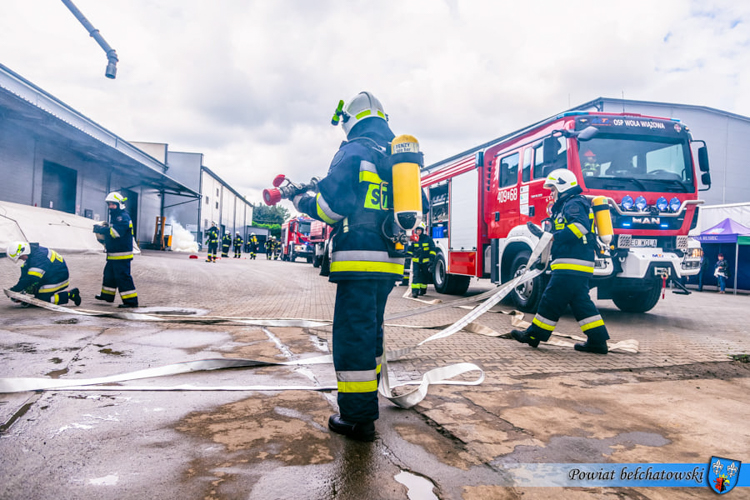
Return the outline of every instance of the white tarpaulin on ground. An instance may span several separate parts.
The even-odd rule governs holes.
[[[96,222],[90,219],[59,211],[13,203],[0,201],[0,252],[4,253],[10,241],[26,241],[39,244],[63,253],[102,253],[105,249],[98,241],[93,231],[93,226]]]

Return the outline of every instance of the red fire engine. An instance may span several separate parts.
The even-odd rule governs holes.
[[[333,228],[324,222],[313,220],[311,224],[309,239],[309,242],[314,246],[314,254],[312,262],[314,267],[317,268],[322,264],[324,254],[328,251],[328,241]]]
[[[687,127],[676,120],[629,114],[570,112],[540,122],[427,167],[422,172],[422,186],[428,188],[431,205],[429,220],[438,251],[434,277],[435,288],[442,293],[463,294],[472,277],[489,278],[496,283],[507,282],[524,270],[531,251],[538,240],[525,225],[529,221],[539,224],[547,217],[551,196],[542,186],[545,178],[553,170],[566,167],[577,175],[586,196],[606,196],[609,205],[615,233],[607,253],[597,255],[592,285],[600,299],[611,299],[623,311],[646,312],[655,306],[665,283],[699,272],[699,244],[688,237],[688,231],[697,224],[698,191],[711,187],[706,142],[693,140]],[[535,311],[548,278],[543,275],[513,291],[510,296],[516,307],[525,311]],[[696,149],[700,178],[693,161],[692,143],[702,143]]]
[[[300,216],[292,219],[282,224],[281,229],[282,259],[293,262],[299,257],[305,258],[309,264],[313,261],[314,253],[314,248],[309,239],[311,228],[311,223],[316,222],[313,219]]]

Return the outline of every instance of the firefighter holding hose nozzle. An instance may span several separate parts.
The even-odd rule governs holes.
[[[347,138],[333,158],[327,176],[316,183],[317,194],[299,193],[292,198],[297,210],[334,227],[329,280],[337,284],[337,290],[333,323],[333,355],[338,384],[339,413],[329,417],[328,426],[332,431],[360,441],[375,440],[375,420],[379,418],[377,393],[383,350],[383,317],[388,297],[396,281],[402,278],[404,259],[392,250],[394,244],[384,234],[383,229],[394,216],[392,194],[389,190],[395,165],[387,163],[391,143],[395,137],[389,126],[387,117],[379,100],[369,92],[361,92],[345,105],[341,100],[332,120],[333,125],[342,124]]]

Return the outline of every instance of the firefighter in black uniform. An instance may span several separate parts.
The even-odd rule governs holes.
[[[550,173],[543,186],[552,190],[554,201],[551,211],[553,230],[553,241],[551,251],[551,277],[542,297],[536,314],[529,328],[524,331],[513,330],[511,334],[514,339],[534,347],[550,338],[560,317],[569,304],[582,331],[587,337],[587,342],[575,344],[575,350],[603,354],[608,352],[607,342],[609,336],[603,320],[589,294],[589,279],[593,274],[596,243],[590,202],[583,195],[575,174],[565,169],[557,169]]]
[[[9,291],[27,293],[40,300],[54,304],[63,305],[72,300],[77,307],[82,302],[79,291],[76,287],[69,291],[63,291],[69,284],[69,274],[67,266],[62,257],[56,251],[37,245],[24,242],[12,242],[7,249],[6,254],[12,261],[21,265],[21,275],[19,281]]]
[[[334,226],[329,280],[337,284],[337,289],[333,325],[333,355],[338,384],[338,403],[340,413],[329,417],[328,425],[331,430],[357,440],[372,441],[375,437],[374,421],[379,417],[377,392],[383,352],[383,317],[387,299],[395,283],[403,274],[403,259],[389,255],[389,243],[382,235],[381,227],[392,211],[386,183],[391,182],[390,169],[384,166],[382,161],[394,137],[381,104],[371,93],[361,92],[344,108],[341,103],[334,116],[334,126],[341,120],[348,140],[342,144],[333,159],[326,177],[319,182],[317,196],[299,195],[293,199],[296,210]]]
[[[412,281],[411,285],[412,297],[416,297],[426,294],[427,284],[431,281],[430,277],[436,256],[435,247],[433,239],[425,233],[424,226],[422,222],[414,231],[417,240],[412,242],[410,246],[409,252],[412,262]]]
[[[273,242],[273,236],[268,235],[266,240],[264,244],[264,249],[265,247],[267,259],[271,259],[272,257],[274,245]]]
[[[278,259],[281,253],[282,247],[281,241],[279,240],[274,236],[273,238],[272,236],[273,250],[273,259],[276,260]]]
[[[111,224],[94,225],[94,232],[104,235],[107,254],[107,262],[104,268],[102,290],[95,298],[110,303],[114,302],[118,288],[123,303],[118,307],[138,307],[138,295],[131,274],[131,262],[133,258],[133,224],[124,204],[127,199],[117,192],[112,192],[105,199],[108,205]]]
[[[256,236],[255,233],[251,233],[250,237],[248,241],[250,257],[251,260],[255,260],[256,258],[259,244]]]
[[[212,221],[211,226],[208,230],[206,234],[206,238],[208,246],[207,257],[206,262],[216,262],[216,259],[218,251],[219,232],[217,226],[216,222]]]
[[[234,251],[235,253],[234,258],[241,258],[243,239],[238,231],[236,234],[234,240]]]
[[[222,250],[221,257],[224,258],[228,258],[228,254],[230,250],[232,243],[232,236],[228,232],[223,236],[222,241]]]

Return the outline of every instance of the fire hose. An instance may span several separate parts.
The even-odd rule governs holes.
[[[503,299],[513,289],[543,273],[549,258],[550,234],[544,233],[529,260],[529,264],[541,260],[542,266],[528,267],[523,273],[496,289],[478,296],[388,316],[388,320],[429,312],[442,307],[453,307],[461,303],[486,299],[482,305],[473,309],[458,321],[411,347],[385,352],[382,360],[380,394],[401,408],[411,408],[424,399],[430,385],[442,384],[457,385],[479,385],[484,379],[484,370],[472,363],[461,363],[433,369],[425,373],[420,381],[412,381],[391,385],[388,373],[388,361],[398,360],[429,342],[451,336],[474,321]],[[112,384],[134,380],[203,371],[237,368],[326,364],[333,363],[331,354],[310,358],[281,362],[225,358],[200,360],[174,364],[92,379],[6,378],[0,378],[0,393],[54,390],[77,391],[259,391],[303,390],[324,391],[336,390],[336,386],[246,386],[200,387],[188,385],[167,387],[137,386],[109,386],[100,384]],[[32,297],[5,290],[6,295],[14,299],[48,309],[89,316],[110,317],[127,320],[150,321],[209,322],[227,322],[259,326],[277,326],[316,327],[328,325],[330,321],[298,319],[274,319],[214,317],[190,318],[180,315],[166,317],[132,312],[107,312],[74,310],[41,301]],[[417,388],[400,395],[393,394],[392,388],[417,384]],[[457,376],[476,371],[480,374],[473,380],[451,380]]]

